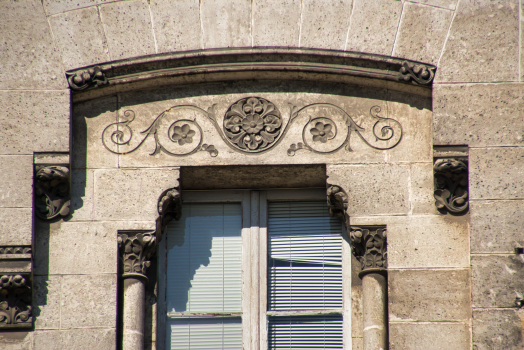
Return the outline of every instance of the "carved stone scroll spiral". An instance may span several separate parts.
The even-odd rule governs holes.
[[[403,80],[407,82],[413,81],[421,85],[428,85],[432,83],[435,73],[436,67],[428,66],[421,64],[416,64],[404,61],[400,69],[400,73],[399,80]]]
[[[35,213],[41,219],[46,220],[50,220],[60,216],[67,216],[70,211],[70,184],[69,180],[70,172],[68,168],[63,166],[44,166],[36,169],[35,182],[35,204],[36,208]]]
[[[156,252],[157,242],[154,233],[147,232],[145,233],[141,232],[136,234],[124,233],[118,235],[118,243],[120,251],[120,259],[123,266],[123,278],[129,277],[140,278],[147,282],[146,271],[151,263],[149,259]]]
[[[446,210],[454,214],[459,214],[464,213],[468,210],[469,204],[468,181],[468,169],[467,162],[454,159],[437,159],[434,165],[434,184],[435,188],[434,195],[436,207],[442,211]]]
[[[379,228],[351,227],[350,232],[350,239],[353,254],[361,264],[361,271],[358,276],[362,278],[366,273],[380,273],[385,274],[387,271],[387,241],[386,228],[383,227]]]
[[[74,72],[66,72],[66,77],[69,85],[72,90],[77,91],[81,91],[89,88],[95,86],[97,87],[109,83],[104,73],[99,66],[95,66],[86,70]]]
[[[0,278],[0,328],[32,328],[32,308],[31,304],[32,300],[31,295],[32,295],[29,283],[29,275],[2,275]]]
[[[348,195],[340,186],[332,185],[327,188],[327,201],[329,209],[330,216],[337,217],[345,224],[346,229],[350,228],[349,227],[349,215],[347,214],[348,204]]]

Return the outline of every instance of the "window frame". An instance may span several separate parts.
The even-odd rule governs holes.
[[[268,231],[268,202],[313,201],[326,201],[326,195],[325,188],[309,188],[304,189],[222,190],[192,190],[184,191],[182,195],[182,205],[186,203],[240,203],[242,208],[242,288],[241,294],[242,298],[242,341],[244,350],[268,350]],[[269,311],[272,316],[336,314],[342,314],[343,320],[343,349],[352,349],[351,326],[351,250],[348,237],[343,223],[341,221],[342,248],[342,293],[343,305],[340,310],[327,309],[320,311]],[[158,247],[158,270],[157,335],[157,349],[165,350],[167,306],[166,299],[167,275],[167,250],[166,246],[167,234]]]

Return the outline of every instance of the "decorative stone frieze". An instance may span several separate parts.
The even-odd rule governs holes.
[[[30,274],[17,274],[15,275],[1,275],[0,280],[0,329],[32,328],[32,308],[31,304],[32,300],[32,293],[30,285]]]
[[[434,192],[435,204],[438,209],[442,211],[447,211],[454,214],[461,214],[466,212],[469,206],[468,179],[468,166],[467,160],[447,159],[437,159],[434,164]]]
[[[31,254],[33,249],[29,246],[1,246],[0,249],[0,255],[3,254],[8,254],[14,256],[14,255],[25,254]]]
[[[338,218],[343,221],[347,231],[349,228],[349,215],[347,214],[348,202],[348,195],[340,186],[332,185],[327,188],[327,201],[330,215]]]
[[[180,191],[176,188],[172,188],[167,190],[163,192],[159,198],[158,205],[158,209],[159,217],[157,220],[157,237],[162,238],[162,234],[165,228],[170,221],[174,219],[179,220],[182,214],[182,203]]]
[[[361,264],[361,271],[359,275],[360,278],[369,273],[374,273],[387,274],[387,240],[386,229],[383,225],[382,227],[351,227],[350,232],[350,239],[353,254]]]
[[[404,61],[400,70],[400,75],[399,79],[408,82],[413,81],[421,85],[429,85],[432,83],[435,73],[436,67]]]
[[[67,216],[70,211],[70,172],[68,167],[64,166],[36,166],[35,182],[34,186],[36,214],[40,219],[46,220],[50,220],[60,216]]]
[[[90,87],[96,87],[107,84],[108,82],[107,78],[102,70],[99,66],[95,66],[88,69],[74,72],[66,72],[67,80],[70,88],[75,91],[79,91],[84,90]]]
[[[151,263],[149,260],[156,250],[157,246],[157,241],[154,232],[126,232],[118,234],[118,242],[120,253],[119,255],[122,266],[122,278],[128,278],[128,277],[140,279],[147,283],[146,271]]]

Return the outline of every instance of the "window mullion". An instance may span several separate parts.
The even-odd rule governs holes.
[[[267,259],[268,261],[267,252],[267,244],[268,240],[267,233],[267,192],[263,190],[260,194],[260,230],[258,243],[259,245],[259,258],[260,264],[259,268],[260,288],[260,315],[259,319],[260,337],[260,350],[268,350],[268,343],[267,300]]]
[[[251,196],[249,191],[245,191],[243,196],[242,205],[243,224],[242,233],[242,309],[243,349],[250,350],[251,338],[251,332],[252,316],[250,304],[251,300],[250,288],[252,276],[250,256],[251,246]]]

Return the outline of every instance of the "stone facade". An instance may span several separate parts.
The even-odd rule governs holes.
[[[118,349],[126,324],[141,328],[146,350],[157,348],[155,255],[150,260],[143,297],[143,327],[128,322],[121,300],[137,286],[119,272],[118,236],[155,233],[158,240],[166,223],[179,215],[178,197],[171,192],[193,189],[337,186],[341,191],[330,192],[333,213],[345,221],[349,232],[387,226],[387,273],[374,275],[387,276],[387,339],[389,349],[520,349],[524,346],[522,261],[524,244],[524,24],[524,0],[419,0],[269,1],[152,0],[110,1],[1,1],[0,100],[0,171],[5,181],[0,184],[0,349]],[[367,286],[359,276],[361,262],[352,259],[352,349],[370,349],[362,326],[370,312],[365,303]],[[219,180],[233,171],[240,175],[231,181]]]

